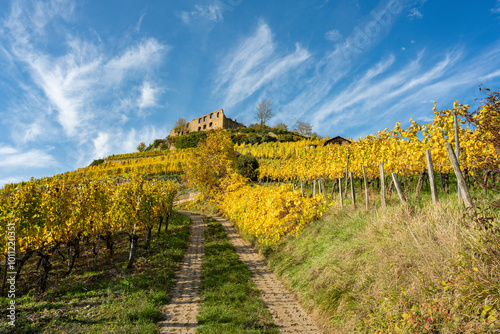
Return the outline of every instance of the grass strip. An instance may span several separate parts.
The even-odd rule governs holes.
[[[297,238],[289,236],[276,246],[261,249],[267,256],[268,264],[292,292],[300,297],[303,307],[316,316],[316,320],[325,328],[335,333],[498,333],[500,326],[500,256],[500,207],[486,203],[500,203],[498,194],[486,200],[477,198],[478,209],[475,216],[465,214],[456,197],[442,198],[438,205],[397,205],[377,210],[354,209],[350,207],[334,208],[320,219],[308,225]]]
[[[228,238],[221,224],[213,218],[205,218],[207,223],[204,246],[205,256],[202,266],[201,303],[197,319],[200,325],[198,333],[280,333],[273,321],[271,315],[261,298],[258,290],[251,280],[251,273],[245,264],[239,260],[238,254]]]
[[[0,321],[0,333],[147,333],[158,333],[157,322],[163,318],[161,307],[170,301],[169,291],[175,286],[174,276],[186,251],[190,230],[190,220],[188,216],[174,213],[166,236],[163,230],[159,238],[155,236],[152,240],[150,254],[141,250],[132,270],[126,270],[126,260],[128,253],[128,239],[116,240],[114,259],[109,259],[104,251],[100,258],[98,269],[91,272],[83,262],[84,256],[77,260],[83,263],[76,263],[74,271],[68,278],[59,273],[65,270],[65,263],[54,262],[54,271],[48,291],[42,295],[35,289],[31,289],[22,295],[16,297],[16,327],[12,328],[4,321]],[[0,296],[0,311],[2,318],[6,319],[6,314],[8,299]],[[37,275],[35,262],[27,265],[26,274]],[[28,284],[29,276],[18,284],[20,285]]]

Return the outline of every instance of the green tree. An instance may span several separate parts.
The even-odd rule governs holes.
[[[273,128],[273,130],[276,129],[282,131],[288,131],[288,126],[284,123],[280,123],[276,124]]]
[[[185,118],[181,118],[181,116],[177,121],[174,127],[174,129],[175,133],[179,136],[187,134],[189,132],[188,129],[188,124]]]
[[[313,132],[312,131],[312,126],[308,123],[300,121],[298,121],[295,129],[293,130],[298,133],[305,136],[312,136]]]
[[[137,146],[137,150],[140,152],[143,152],[145,150],[146,146],[144,142],[142,142]]]
[[[259,104],[257,108],[258,112],[256,118],[259,122],[260,120],[260,125],[264,126],[266,122],[266,121],[270,120],[273,115],[272,111],[271,113],[271,108],[272,104],[271,100],[267,101],[263,100]]]

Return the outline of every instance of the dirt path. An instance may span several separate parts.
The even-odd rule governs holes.
[[[240,260],[247,265],[252,274],[252,278],[257,287],[261,292],[262,298],[271,312],[274,321],[282,333],[309,333],[307,334],[321,333],[316,325],[303,309],[293,296],[267,267],[265,263],[261,260],[255,250],[239,236],[232,224],[228,220],[214,216],[212,217],[216,219],[223,225],[229,238],[235,247],[240,256]]]
[[[230,240],[238,252],[241,261],[247,265],[252,274],[252,279],[261,293],[262,298],[269,309],[275,323],[282,333],[306,333],[310,334],[321,333],[317,327],[293,296],[267,267],[265,263],[261,260],[255,250],[240,237],[233,226],[228,220],[216,216],[212,216],[222,224]],[[178,276],[172,300],[164,309],[166,319],[158,324],[162,333],[196,333],[199,297],[198,290],[200,282],[201,266],[204,253],[203,247],[205,224],[203,220],[203,216],[187,213],[191,218],[193,226],[191,243],[187,251]]]
[[[189,246],[185,255],[180,271],[177,276],[177,283],[173,293],[171,302],[165,306],[163,310],[167,319],[157,324],[160,326],[160,333],[196,333],[199,297],[198,292],[200,282],[201,266],[204,253],[204,246],[203,248],[205,224],[202,216],[189,214],[192,221],[192,234]]]

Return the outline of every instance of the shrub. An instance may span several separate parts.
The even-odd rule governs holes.
[[[238,171],[239,171],[241,175],[254,181],[256,181],[258,176],[258,172],[259,164],[257,160],[254,156],[250,155],[242,155],[238,157],[237,164]]]
[[[88,166],[97,166],[103,163],[104,163],[104,159],[96,159]]]
[[[174,144],[177,149],[192,148],[197,147],[197,146],[200,141],[201,140],[206,138],[207,136],[206,132],[193,132],[188,135],[179,137],[178,137]]]

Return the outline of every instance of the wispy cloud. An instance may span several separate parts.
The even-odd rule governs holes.
[[[158,96],[162,91],[162,89],[158,87],[154,87],[150,82],[146,81],[142,84],[140,96],[137,102],[138,105],[140,109],[143,109],[153,107],[157,105],[157,102]]]
[[[350,110],[357,109],[356,116],[362,119],[385,102],[390,101],[424,85],[431,83],[444,73],[444,70],[448,67],[455,61],[448,57],[443,60],[432,67],[423,71],[421,69],[421,65],[422,53],[417,59],[408,64],[400,70],[395,72],[390,70],[396,60],[394,56],[388,57],[366,72],[364,76],[357,80],[328,100],[314,113],[313,124],[316,128],[322,128],[326,126],[334,126],[338,123],[337,119],[342,119],[345,115],[339,116],[340,113],[344,114]],[[324,122],[328,119],[328,123]]]
[[[500,14],[500,0],[497,0],[495,7],[494,6],[491,10],[492,13],[496,14]]]
[[[332,41],[336,42],[341,40],[342,38],[342,36],[338,29],[334,29],[329,31],[325,34],[325,38],[331,41]]]
[[[144,18],[146,16],[146,12],[144,12],[140,17],[136,26],[135,29],[136,32],[139,32]]]
[[[394,0],[385,1],[381,0],[370,12],[370,14],[363,18],[360,22],[345,39],[336,44],[334,48],[327,51],[324,55],[312,61],[316,64],[314,76],[308,79],[306,85],[290,100],[282,107],[283,111],[277,113],[276,118],[280,121],[285,121],[292,125],[306,113],[311,117],[311,111],[316,111],[331,95],[337,83],[345,78],[351,71],[354,64],[367,52],[368,52],[384,38],[390,31],[394,23],[399,16],[403,9],[402,2]]]
[[[306,61],[310,56],[309,52],[298,44],[295,45],[295,52],[288,54],[280,54],[275,51],[275,46],[270,29],[266,23],[260,23],[255,34],[245,40],[225,57],[223,59],[216,74],[217,78],[216,83],[215,94],[224,97],[223,106],[228,108],[249,97],[265,84],[266,84],[295,68]]]
[[[29,150],[25,152],[21,152],[17,149],[10,146],[0,146],[0,167],[19,168],[29,167],[40,168],[45,168],[55,166],[57,163],[53,156],[43,151],[36,149]]]
[[[412,8],[409,13],[408,16],[408,17],[412,18],[416,18],[421,19],[423,18],[423,14],[421,12],[418,8]]]
[[[93,159],[102,158],[114,153],[121,152],[132,152],[137,151],[137,147],[140,142],[145,142],[147,145],[152,143],[156,139],[165,137],[169,130],[163,126],[158,127],[154,126],[146,126],[141,128],[133,128],[129,130],[115,129],[113,133],[109,132],[99,132],[93,140],[92,138],[92,144],[89,148],[92,154],[84,154],[85,159],[80,161],[80,165],[88,165]]]
[[[17,150],[14,148],[6,145],[2,145],[1,147],[0,145],[0,155],[6,155],[13,154],[17,153]]]
[[[109,47],[99,39],[94,41],[68,33],[65,25],[72,17],[76,1],[66,0],[53,0],[44,2],[13,1],[11,11],[1,24],[3,33],[0,39],[2,45],[3,61],[9,61],[12,67],[5,72],[25,95],[12,101],[4,118],[8,120],[12,138],[21,144],[38,140],[43,142],[60,141],[75,141],[76,151],[88,144],[99,149],[83,149],[81,159],[88,159],[91,155],[107,151],[106,140],[112,143],[115,137],[105,138],[102,133],[116,133],[116,128],[128,120],[128,115],[132,112],[156,106],[164,90],[161,82],[154,80],[156,67],[162,62],[170,47],[154,38],[145,38],[132,44],[123,42],[125,46],[114,50],[115,44]],[[46,38],[60,31],[66,31],[61,36],[58,53],[51,53],[46,44]],[[11,156],[8,161],[25,162],[22,155],[18,155],[17,161]],[[76,164],[81,163],[78,156],[67,168],[74,168]],[[139,27],[145,14],[139,20],[137,27]],[[26,73],[30,77],[26,81]]]
[[[223,12],[222,8],[219,4],[216,3],[204,6],[200,5],[195,5],[194,10],[189,12],[185,11],[181,13],[181,18],[185,24],[190,24],[194,20],[203,19],[208,20],[214,22],[219,22],[223,21]]]
[[[429,55],[422,51],[414,60],[408,63],[401,63],[393,56],[389,56],[373,67],[367,70],[362,77],[354,81],[344,89],[338,91],[323,103],[317,110],[310,113],[314,131],[330,132],[334,130],[336,134],[352,132],[354,128],[363,128],[358,135],[364,135],[393,124],[396,120],[401,122],[410,117],[418,118],[420,114],[424,118],[431,113],[432,101],[441,101],[443,109],[450,106],[445,103],[452,103],[461,93],[489,80],[500,78],[500,71],[494,65],[500,63],[500,43],[473,58],[467,58],[463,51],[457,50],[443,54],[437,62],[431,61]],[[468,104],[473,101],[461,101]],[[386,119],[391,119],[388,125]]]

